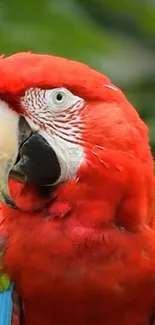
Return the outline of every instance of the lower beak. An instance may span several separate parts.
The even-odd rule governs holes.
[[[0,201],[5,203],[13,208],[17,208],[10,195],[8,187],[8,179],[11,178],[23,183],[28,183],[40,186],[45,186],[54,184],[60,178],[60,167],[58,159],[54,151],[43,137],[37,132],[33,132],[26,120],[14,112],[9,108],[0,105]]]

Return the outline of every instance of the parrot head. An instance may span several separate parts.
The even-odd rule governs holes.
[[[19,199],[28,192],[32,203],[30,209],[34,209],[44,205],[49,199],[49,193],[56,189],[65,190],[67,200],[79,205],[87,198],[89,203],[90,211],[102,211],[102,222],[112,221],[117,215],[117,222],[126,227],[137,225],[147,222],[151,222],[153,215],[154,182],[153,177],[153,161],[148,142],[147,127],[141,120],[137,112],[127,100],[124,95],[107,77],[85,65],[81,63],[54,56],[25,53],[19,53],[0,60],[0,194],[0,200],[15,209],[28,209],[28,200]],[[94,201],[99,203],[94,206]]]

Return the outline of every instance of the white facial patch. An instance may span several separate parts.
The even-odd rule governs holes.
[[[26,120],[34,131],[38,131],[41,136],[46,140],[50,147],[52,147],[56,154],[60,164],[61,170],[61,175],[57,183],[71,179],[76,178],[77,171],[84,157],[83,147],[80,144],[83,125],[80,119],[80,110],[84,104],[84,99],[74,95],[68,90],[64,88],[57,88],[50,90],[45,90],[37,88],[31,88],[25,92],[25,95],[21,99],[21,105],[26,113],[25,116]]]
[[[46,140],[53,149],[55,152],[58,158],[61,170],[61,175],[59,179],[56,183],[64,182],[65,181],[69,179],[73,179],[76,178],[77,171],[81,163],[84,156],[83,150],[81,146],[77,144],[75,144],[69,141],[64,140],[59,137],[55,135],[51,135],[51,136],[44,131],[42,129],[39,133]]]

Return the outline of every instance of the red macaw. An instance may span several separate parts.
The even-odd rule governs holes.
[[[102,325],[152,325],[155,309],[155,239],[154,216],[154,164],[148,141],[148,129],[124,95],[107,77],[83,64],[54,56],[21,53],[0,60],[0,198],[2,202],[2,213],[7,234],[7,245],[2,259],[4,271],[14,283],[16,289],[22,300],[21,325]]]

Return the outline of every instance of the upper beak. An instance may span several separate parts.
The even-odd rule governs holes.
[[[0,201],[5,203],[14,208],[17,208],[9,193],[8,182],[9,177],[25,183],[29,183],[41,186],[50,185],[54,184],[60,176],[60,165],[56,154],[43,137],[37,132],[33,132],[33,131],[25,119],[13,111],[2,101],[2,106],[0,102]]]
[[[5,202],[10,205],[14,207],[16,207],[15,206],[10,197],[9,191],[8,188],[8,179],[10,171],[16,160],[18,153],[18,131],[19,117],[15,112],[8,108],[8,107],[3,101],[1,106],[0,104],[0,201]]]

